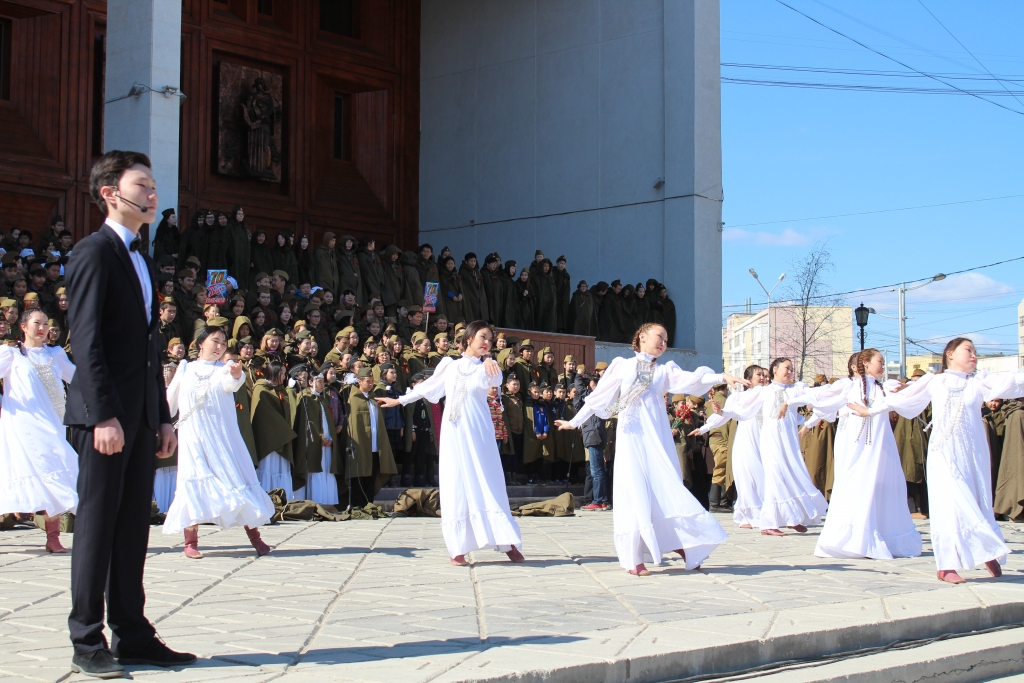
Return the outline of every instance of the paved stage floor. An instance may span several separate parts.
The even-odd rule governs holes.
[[[645,578],[632,577],[619,567],[612,546],[612,512],[578,512],[576,518],[522,518],[525,564],[514,565],[498,552],[473,553],[471,568],[450,567],[437,519],[410,518],[328,523],[287,522],[263,529],[275,552],[257,560],[242,531],[201,527],[202,561],[187,560],[181,552],[182,539],[153,526],[147,572],[148,615],[170,646],[200,654],[200,664],[173,671],[130,666],[134,680],[167,683],[190,681],[387,681],[660,681],[799,658],[1024,621],[1024,541],[1024,526],[1002,525],[1012,550],[1002,580],[991,580],[984,570],[964,573],[970,583],[956,587],[937,582],[924,521],[925,553],[919,558],[888,561],[817,559],[812,553],[818,529],[777,539],[733,527],[729,515],[717,515],[730,536],[698,571],[685,571],[681,560],[668,560]],[[0,535],[0,682],[77,680],[68,667],[72,653],[67,636],[70,557],[46,555],[42,530],[17,529]]]

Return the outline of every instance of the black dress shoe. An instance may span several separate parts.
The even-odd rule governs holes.
[[[115,659],[110,651],[105,649],[101,649],[83,654],[77,654],[73,656],[71,668],[73,672],[96,678],[106,679],[121,678],[125,677],[125,670]]]
[[[159,637],[154,637],[145,647],[137,651],[118,651],[117,660],[121,665],[150,665],[162,667],[173,667],[194,664],[197,660],[197,656],[190,653],[182,653],[171,650]]]

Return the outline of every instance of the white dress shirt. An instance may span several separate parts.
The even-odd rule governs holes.
[[[147,324],[151,323],[152,305],[154,290],[148,267],[140,251],[130,251],[130,244],[137,237],[129,229],[117,223],[108,217],[105,222],[123,241],[133,263],[141,287],[147,320]]]
[[[378,406],[374,400],[369,398],[369,392],[363,392],[368,399],[371,428],[371,452],[374,453],[378,452],[378,419],[377,410]]]

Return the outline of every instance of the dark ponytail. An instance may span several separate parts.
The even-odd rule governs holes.
[[[785,357],[780,357],[773,360],[770,365],[769,370],[769,380],[774,382],[774,376],[776,368],[782,364],[786,362],[792,363],[792,361]]]

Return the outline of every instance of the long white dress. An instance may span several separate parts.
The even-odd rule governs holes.
[[[490,387],[500,387],[503,376],[489,377],[481,359],[466,356],[457,359],[447,357],[441,360],[431,377],[418,384],[399,399],[403,406],[421,399],[434,403],[447,396],[446,404],[440,428],[439,457],[439,483],[442,531],[449,554],[452,558],[476,550],[491,548],[503,552],[522,547],[519,525],[511,515],[500,456],[494,436],[494,428],[487,402]]]
[[[307,474],[307,480],[304,498],[323,505],[335,505],[339,503],[338,489],[336,475],[330,472],[333,459],[333,446],[323,446],[321,454],[321,472],[311,472]],[[322,433],[336,439],[338,435],[331,435],[327,418],[326,409],[317,401],[320,406],[321,424]]]
[[[692,372],[683,371],[672,361],[659,366],[649,354],[637,353],[633,359],[616,358],[605,372],[594,391],[586,399],[580,411],[569,423],[577,428],[593,415],[605,420],[617,413],[613,516],[615,544],[620,566],[632,571],[641,563],[660,563],[664,554],[684,549],[687,570],[698,567],[727,536],[722,528],[685,487],[664,404],[664,393],[702,394],[723,381],[722,376],[703,366]]]
[[[819,524],[827,509],[827,502],[811,481],[799,444],[798,430],[801,419],[796,408],[831,398],[840,390],[834,384],[810,389],[800,382],[790,386],[774,382],[729,396],[723,411],[723,417],[739,420],[748,420],[761,413],[760,451],[765,480],[760,516],[757,526],[763,529],[777,529],[801,525],[808,526]],[[785,403],[790,407],[781,420],[777,414]]]
[[[886,411],[865,419],[851,413],[846,417],[843,431],[837,430],[835,453],[842,453],[842,471],[837,464],[836,481],[829,504],[829,511],[815,549],[815,556],[831,558],[860,558],[891,559],[895,557],[915,557],[921,554],[922,544],[921,537],[912,520],[906,502],[906,484],[899,454],[888,416]],[[885,391],[870,375],[866,378],[867,394],[861,381],[852,382],[842,401],[872,406],[885,397]]]
[[[163,534],[180,534],[184,528],[201,523],[213,523],[225,529],[244,525],[252,528],[267,523],[275,511],[273,503],[261,487],[246,445],[239,431],[233,394],[244,384],[244,375],[237,380],[231,377],[226,365],[218,361],[199,360],[190,362],[182,360],[168,389],[168,402],[172,415],[178,412],[178,480],[174,499],[166,515],[163,527]]]
[[[889,394],[870,407],[872,414],[882,414],[891,410],[909,419],[916,417],[931,403],[933,419],[928,448],[927,482],[930,505],[930,529],[933,552],[938,570],[972,569],[993,559],[1004,565],[1009,550],[994,516],[992,500],[990,455],[981,408],[983,402],[998,398],[1007,399],[1024,395],[1024,373],[990,373],[980,371],[973,375],[948,370],[938,375],[927,374],[896,394]]]
[[[66,429],[62,423],[65,401],[63,382],[70,382],[76,370],[61,347],[25,348],[25,354],[17,347],[0,345],[0,376],[3,380],[5,392],[0,419],[0,513],[32,513],[44,510],[48,516],[77,511],[78,456],[66,439]]]
[[[764,471],[760,454],[760,445],[761,413],[757,413],[755,417],[737,422],[736,432],[729,455],[731,462],[737,497],[734,504],[733,521],[738,526],[749,525],[756,528],[760,522],[760,513],[764,492]],[[707,433],[728,421],[726,417],[716,414],[710,417],[701,429],[701,433]]]

